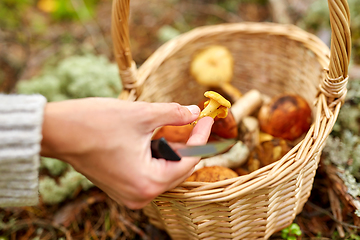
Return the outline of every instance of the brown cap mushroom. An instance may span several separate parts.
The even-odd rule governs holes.
[[[188,140],[190,136],[194,126],[190,124],[179,126],[175,126],[169,125],[163,126],[157,130],[157,132],[153,135],[152,139],[158,139],[162,137],[164,137],[167,141],[172,142],[177,142],[186,143]]]
[[[250,171],[254,171],[261,167],[268,165],[282,158],[293,146],[290,142],[284,139],[278,138],[274,138],[271,140],[262,142],[257,146],[255,148],[251,153],[248,162],[248,167]]]
[[[273,97],[269,103],[263,105],[260,109],[258,116],[261,131],[262,131],[273,136],[293,141],[300,137],[308,131],[311,125],[312,121],[312,113],[311,109],[306,100],[302,97],[296,94],[284,93]]]
[[[201,112],[199,116],[199,117],[195,123],[200,119],[206,116],[209,116],[213,118],[217,117],[220,118],[224,118],[227,116],[228,110],[231,106],[231,103],[219,94],[213,91],[208,91],[204,93],[205,98],[206,97],[210,99],[204,103],[204,108]]]
[[[230,138],[237,138],[238,136],[238,127],[233,116],[231,111],[228,111],[228,113],[226,117],[224,118],[220,118],[216,117],[214,123],[212,127],[211,133],[215,134],[220,137],[229,139]]]
[[[232,178],[238,177],[238,175],[236,172],[229,168],[221,166],[211,166],[209,167],[205,167],[198,170],[194,172],[191,176],[186,179],[186,181],[203,182],[215,182]]]
[[[197,82],[201,85],[209,87],[218,87],[222,89],[233,101],[235,101],[242,96],[241,92],[236,88],[230,84],[233,76],[234,60],[231,53],[225,46],[217,45],[211,45],[202,50],[196,54],[192,60],[190,68],[190,72]]]

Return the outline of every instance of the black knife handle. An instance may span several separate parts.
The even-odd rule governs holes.
[[[155,158],[161,158],[172,161],[177,161],[181,160],[177,153],[175,153],[173,149],[169,146],[165,138],[162,137],[162,138],[154,140],[151,141],[151,147],[152,157]]]

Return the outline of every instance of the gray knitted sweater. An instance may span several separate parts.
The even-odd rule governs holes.
[[[6,95],[0,94],[0,207],[13,206],[29,206],[38,204],[38,175],[39,161],[40,145],[42,137],[41,133],[43,118],[43,114],[46,101],[45,97],[38,95]]]

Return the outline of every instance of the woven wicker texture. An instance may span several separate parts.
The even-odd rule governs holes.
[[[249,174],[235,178],[213,183],[193,182],[185,182],[173,189],[162,194],[144,209],[152,224],[167,231],[173,239],[267,239],[275,232],[289,225],[302,209],[310,194],[323,147],[328,136],[332,130],[347,91],[348,69],[351,48],[349,24],[350,18],[347,0],[329,0],[329,9],[331,18],[332,36],[330,49],[315,36],[291,25],[282,25],[271,23],[241,23],[199,27],[164,44],[137,69],[130,52],[128,23],[129,19],[129,0],[113,0],[112,30],[115,54],[125,89],[119,97],[123,99],[153,102],[178,102],[182,104],[195,104],[199,102],[207,88],[198,85],[189,73],[190,62],[194,53],[209,45],[218,44],[225,46],[230,50],[235,60],[234,73],[232,84],[244,93],[252,89],[256,89],[270,96],[285,92],[295,92],[305,98],[313,108],[314,121],[305,138],[278,161]]]

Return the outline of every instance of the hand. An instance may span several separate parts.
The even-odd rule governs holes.
[[[41,155],[59,159],[69,163],[79,172],[83,174],[91,181],[116,201],[123,204],[132,209],[142,208],[160,194],[178,185],[191,175],[195,166],[201,158],[195,157],[182,158],[179,162],[151,158],[150,142],[153,132],[157,127],[168,125],[183,125],[193,122],[199,116],[200,110],[197,106],[182,106],[176,103],[161,103],[129,102],[116,99],[98,98],[83,99],[49,103],[45,108],[43,128],[43,139],[41,145]],[[201,145],[207,142],[213,122],[213,118],[205,117],[197,123],[187,144],[192,145]]]

